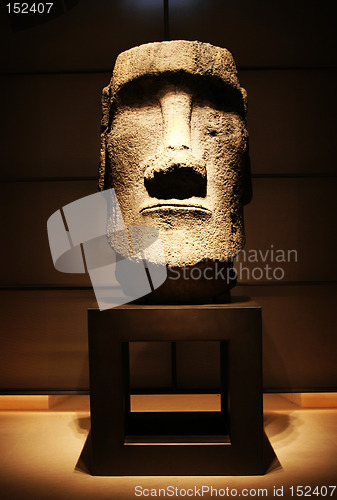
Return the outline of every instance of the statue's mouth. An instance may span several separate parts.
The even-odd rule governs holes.
[[[169,212],[173,213],[180,212],[199,213],[199,214],[211,216],[212,213],[210,209],[202,205],[191,204],[183,203],[174,203],[159,203],[143,207],[139,212],[143,215],[149,215],[153,213],[162,212]]]

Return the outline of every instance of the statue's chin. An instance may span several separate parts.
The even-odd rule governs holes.
[[[236,283],[236,277],[232,267],[233,263],[230,261],[204,261],[192,266],[176,267],[167,267],[167,280],[158,288],[138,301],[142,303],[152,304],[179,304],[183,303],[185,304],[217,302],[230,302],[230,290]]]

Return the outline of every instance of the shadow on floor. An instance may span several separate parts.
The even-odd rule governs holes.
[[[271,473],[272,471],[283,469],[274,451],[266,434],[264,433],[263,451],[264,455],[264,466],[265,474]],[[75,470],[82,473],[91,475],[90,468],[91,470],[91,432],[89,432],[85,443],[80,456],[75,467]]]

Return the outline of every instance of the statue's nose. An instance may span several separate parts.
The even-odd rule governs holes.
[[[163,123],[163,145],[165,149],[176,151],[187,150],[191,149],[191,129],[190,125],[191,117],[191,110],[192,98],[191,94],[181,91],[177,91],[173,86],[160,100]]]
[[[160,100],[163,123],[163,146],[161,152],[147,161],[144,166],[144,183],[149,195],[159,199],[186,199],[194,196],[205,197],[207,180],[206,173],[206,166],[204,161],[193,156],[191,149],[191,129],[190,125],[192,96],[188,93],[177,89],[173,86],[168,88]]]

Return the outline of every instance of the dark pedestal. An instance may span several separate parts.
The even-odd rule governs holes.
[[[92,475],[251,475],[264,473],[263,454],[263,439],[261,313],[261,307],[249,299],[237,300],[224,306],[219,304],[178,306],[127,305],[101,312],[95,309],[88,311],[90,373]],[[220,346],[221,360],[220,381],[221,411],[188,413],[182,412],[140,413],[130,412],[130,399],[128,355],[129,342],[172,341],[218,341]]]

